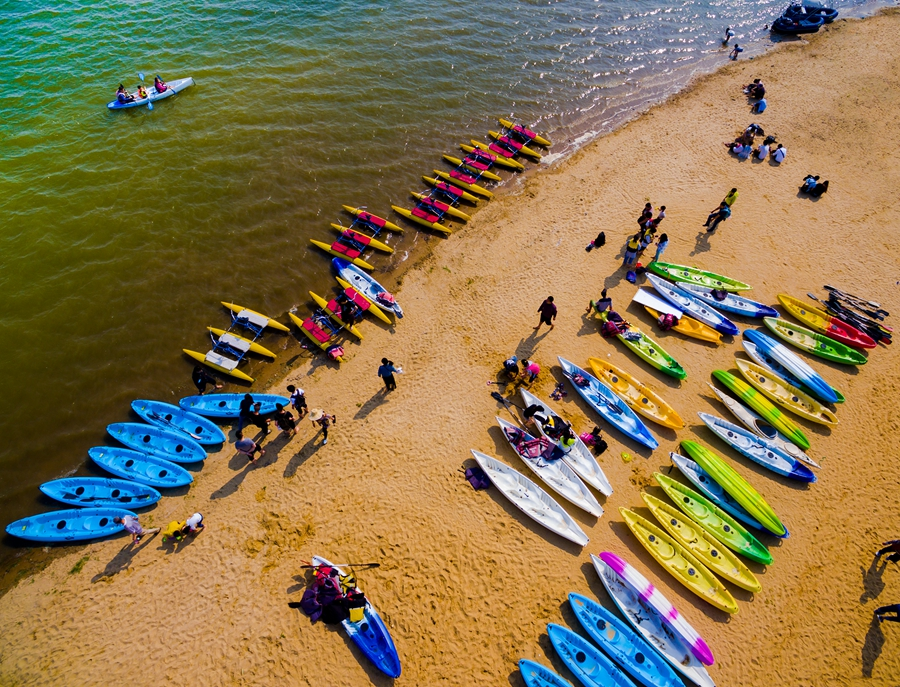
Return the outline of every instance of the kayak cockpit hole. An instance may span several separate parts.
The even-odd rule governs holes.
[[[225,407],[226,405],[227,404],[223,401],[219,401],[217,404],[218,407],[221,408]]]
[[[605,629],[607,625],[606,621],[602,619],[598,619],[596,623],[596,625],[599,630],[603,630]]]
[[[369,631],[369,624],[365,621],[361,626],[360,628],[363,633],[364,631],[364,633]]]
[[[200,435],[202,433],[203,429],[203,427],[197,426],[199,427],[195,427],[194,434]]]
[[[133,466],[135,462],[133,459],[128,459],[125,463],[125,467],[129,468],[133,467]]]
[[[582,651],[578,651],[575,655],[575,660],[579,663],[584,663],[586,659],[586,654]]]
[[[176,453],[180,453],[184,451],[184,446],[180,444],[178,444],[177,446],[176,444],[175,451]]]
[[[67,522],[66,520],[61,520],[57,522],[56,527],[59,530],[65,529]]]
[[[728,526],[727,524],[723,526],[723,530],[726,532],[730,532],[732,531],[729,524]]]
[[[118,498],[122,492],[118,489],[114,489],[111,493],[111,497],[114,498]]]
[[[677,524],[678,524],[676,519],[672,518],[671,520],[670,518],[670,522],[673,526],[677,526]]]
[[[166,420],[171,422],[173,418],[172,414],[170,413],[165,416],[165,418]]]
[[[144,435],[142,438],[142,442],[145,443],[145,444],[150,442],[151,440],[151,436],[149,435]]]
[[[76,487],[75,494],[80,496],[81,495],[85,493],[85,488],[80,486],[80,487]]]
[[[109,522],[109,518],[104,517],[100,519],[99,524],[101,527],[105,527]]]
[[[161,470],[158,476],[161,478],[166,477],[168,473],[168,471],[166,470]]]
[[[639,652],[637,652],[634,657],[636,662],[639,664],[643,664],[646,660],[646,658],[643,653]]]

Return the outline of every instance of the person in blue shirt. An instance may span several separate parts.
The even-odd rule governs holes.
[[[751,113],[758,114],[763,113],[767,107],[767,100],[763,97],[755,103],[751,109]]]
[[[396,389],[396,382],[393,374],[400,371],[394,367],[394,363],[386,358],[382,358],[382,365],[378,368],[377,375],[382,378],[385,384],[385,391],[388,392]]]
[[[737,60],[739,54],[743,52],[743,48],[740,48],[738,44],[736,43],[733,49],[729,55],[729,58],[733,61]]]
[[[727,220],[731,213],[730,207],[723,201],[716,210],[710,213],[704,226],[708,227],[707,232],[713,232],[721,221]]]
[[[131,102],[135,100],[134,96],[128,93],[123,84],[120,84],[116,92],[116,99],[119,103],[123,104]]]

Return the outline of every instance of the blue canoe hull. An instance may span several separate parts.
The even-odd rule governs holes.
[[[211,394],[190,396],[180,399],[179,406],[183,409],[206,417],[227,418],[231,419],[239,417],[240,403],[245,394]],[[276,404],[280,404],[287,408],[290,403],[290,398],[269,394],[252,394],[254,401],[261,403],[260,414],[268,414],[276,411]]]
[[[141,423],[113,423],[107,426],[108,433],[128,448],[173,462],[182,463],[192,463],[204,460],[207,456],[206,451],[197,443],[182,433],[165,430],[158,427]]]
[[[836,403],[838,399],[837,395],[827,382],[806,363],[784,345],[776,341],[764,333],[756,330],[746,330],[743,336],[755,344],[760,353],[770,356],[778,362],[785,368],[818,398],[828,403]]]
[[[98,465],[116,476],[158,488],[173,488],[189,485],[193,480],[192,475],[180,466],[167,460],[128,449],[117,447],[92,447],[88,452],[90,458]]]
[[[619,667],[587,640],[563,626],[551,623],[547,627],[547,631],[555,650],[566,666],[583,684],[593,687],[634,687],[634,683],[621,671]]]
[[[144,421],[160,428],[185,434],[201,445],[217,445],[226,442],[226,437],[220,428],[208,419],[174,405],[157,401],[140,399],[132,402],[131,407]]]
[[[21,519],[7,525],[6,532],[11,535],[31,541],[46,543],[66,543],[96,539],[116,534],[124,529],[123,525],[113,522],[114,517],[134,516],[133,512],[120,508],[84,508],[50,512]]]
[[[55,480],[40,485],[40,489],[45,495],[69,506],[98,508],[102,507],[135,509],[149,506],[160,500],[161,494],[155,488],[133,481],[96,477],[74,477]]]
[[[341,624],[354,643],[377,668],[390,677],[395,678],[399,677],[401,673],[400,659],[390,634],[381,617],[370,603],[366,604],[363,620],[355,623],[345,620]]]

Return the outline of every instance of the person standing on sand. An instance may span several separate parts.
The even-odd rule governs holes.
[[[896,622],[900,622],[900,604],[891,604],[875,609],[874,614],[879,622],[887,621]],[[889,613],[894,613],[893,617],[885,617]]]
[[[247,456],[250,463],[255,464],[257,463],[258,457],[254,457],[255,452],[259,452],[259,456],[265,455],[265,450],[261,448],[258,444],[251,439],[244,437],[242,431],[238,430],[235,434],[236,439],[235,443],[235,447],[237,451]]]
[[[297,413],[298,421],[302,420],[308,412],[308,409],[304,390],[298,389],[293,385],[288,385],[287,390],[290,394],[290,401],[291,405]]]
[[[268,425],[270,421],[268,418],[264,418],[260,415],[261,403],[256,403],[248,392],[241,401],[239,409],[239,420],[237,429],[240,431],[246,426],[250,424],[264,430],[266,436],[269,434],[269,430]]]
[[[525,386],[530,388],[533,383],[540,372],[540,367],[533,360],[523,360],[523,383]]]
[[[541,315],[539,323],[533,330],[537,331],[543,323],[549,325],[551,332],[554,328],[553,320],[556,318],[557,312],[557,307],[555,306],[553,296],[548,296],[542,303],[537,310]]]
[[[220,389],[224,386],[221,384],[200,365],[195,365],[191,378],[198,390],[199,395],[203,395],[205,393],[207,385],[213,385],[215,389]]]
[[[396,389],[396,382],[393,375],[395,372],[400,373],[399,369],[395,368],[394,363],[386,358],[382,358],[380,367],[378,368],[377,375],[383,379],[386,393]]]
[[[896,563],[900,563],[900,539],[890,540],[883,543],[883,547],[876,552],[875,557],[877,559],[883,555],[888,553],[887,560]]]
[[[668,237],[666,233],[662,233],[659,237],[655,254],[651,262],[658,261],[665,251],[668,245]]]
[[[144,534],[151,535],[160,532],[160,528],[156,528],[148,530],[143,529],[138,520],[138,516],[127,515],[123,517],[114,517],[113,522],[117,524],[122,524],[125,530],[132,534],[132,545],[138,544]]]
[[[730,209],[738,197],[738,190],[734,187],[725,197],[722,202],[726,204]]]
[[[284,405],[279,403],[280,404],[276,404],[276,411],[273,417],[278,428],[282,430],[284,437],[291,438],[296,435],[296,424],[293,417],[289,411],[285,410]]]
[[[641,234],[639,233],[631,237],[627,242],[626,247],[623,264],[623,267],[628,267],[633,266],[637,258],[637,255],[641,245]]]
[[[704,225],[707,229],[707,233],[713,232],[721,221],[727,220],[731,214],[731,210],[727,203],[723,201],[716,210],[710,213]]]
[[[310,418],[313,423],[318,425],[322,428],[323,438],[322,446],[328,444],[328,429],[331,424],[336,424],[336,416],[326,414],[322,409],[313,409],[310,414]]]
[[[661,222],[666,216],[666,206],[660,206],[657,217],[652,220],[652,226],[655,230]]]
[[[652,219],[653,208],[651,203],[646,203],[642,212],[640,216],[637,221],[642,228],[646,222]]]

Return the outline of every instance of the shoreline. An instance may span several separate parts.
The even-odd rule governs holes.
[[[771,628],[760,618],[756,625],[745,626],[745,618],[773,610],[775,602],[796,609],[796,600],[791,599],[791,574],[800,562],[811,579],[817,580],[814,550],[803,549],[823,542],[817,526],[797,498],[824,494],[841,501],[838,480],[829,477],[837,459],[824,459],[821,484],[811,489],[812,495],[783,487],[747,465],[746,470],[791,513],[792,539],[774,544],[776,562],[764,577],[763,600],[740,600],[743,613],[726,625],[651,564],[622,527],[615,506],[640,504],[636,484],[649,484],[650,469],[663,460],[674,439],[662,431],[665,440],[646,466],[646,454],[634,450],[613,431],[606,432],[610,447],[601,464],[612,471],[615,494],[608,500],[607,513],[597,523],[579,513],[572,513],[588,529],[593,542],[581,553],[546,535],[518,516],[494,489],[488,496],[471,492],[455,470],[466,460],[462,444],[492,453],[519,469],[493,429],[491,412],[502,415],[484,391],[483,379],[492,378],[510,345],[533,349],[545,370],[535,390],[544,397],[551,387],[555,352],[601,350],[615,355],[615,362],[663,391],[672,404],[710,409],[687,390],[701,392],[710,368],[706,358],[715,357],[723,365],[738,348],[734,343],[713,350],[672,336],[659,336],[691,362],[691,383],[681,388],[654,374],[619,348],[601,340],[592,321],[571,326],[599,284],[588,284],[580,272],[598,271],[621,304],[630,290],[613,256],[643,202],[645,189],[657,197],[665,194],[658,187],[664,177],[670,210],[665,230],[675,233],[666,258],[675,262],[697,262],[739,278],[744,276],[757,287],[752,297],[772,302],[784,282],[800,294],[801,283],[819,287],[793,264],[739,255],[744,245],[734,232],[768,245],[769,256],[780,251],[778,226],[755,227],[747,216],[753,207],[752,192],[743,194],[737,215],[704,252],[697,240],[692,254],[684,250],[694,229],[684,216],[702,215],[729,186],[723,179],[778,174],[778,184],[763,190],[757,201],[773,212],[780,209],[765,193],[792,205],[780,208],[793,233],[805,234],[803,241],[785,239],[796,253],[798,247],[822,258],[849,259],[843,270],[863,294],[874,292],[891,310],[897,295],[882,296],[858,279],[885,278],[896,244],[860,248],[857,255],[829,252],[822,237],[840,238],[839,230],[861,203],[841,189],[852,187],[853,179],[837,165],[855,162],[842,150],[818,151],[818,140],[797,130],[796,119],[788,115],[802,113],[782,74],[768,75],[774,110],[765,115],[776,120],[781,138],[804,141],[789,144],[791,155],[781,169],[738,163],[720,151],[719,131],[747,125],[741,94],[731,87],[767,61],[789,62],[800,58],[789,50],[816,54],[832,51],[829,34],[815,36],[808,44],[791,44],[753,60],[726,65],[530,179],[526,177],[516,192],[485,205],[465,230],[418,260],[409,260],[399,279],[403,287],[398,296],[407,313],[395,342],[387,328],[374,328],[364,347],[354,350],[339,378],[316,364],[308,369],[293,368],[277,385],[303,380],[311,405],[356,420],[336,426],[336,440],[326,451],[302,444],[311,432],[301,423],[300,435],[285,453],[301,450],[286,460],[279,456],[256,470],[237,469],[229,449],[210,457],[187,496],[166,498],[143,522],[161,524],[196,507],[215,524],[183,552],[164,557],[156,542],[136,555],[112,554],[124,544],[120,539],[80,546],[48,564],[48,570],[32,578],[33,593],[21,582],[1,598],[5,647],[16,668],[3,661],[3,672],[8,680],[25,670],[30,654],[38,648],[16,651],[13,637],[22,634],[8,615],[26,608],[62,614],[42,604],[42,594],[57,598],[67,608],[89,600],[96,613],[101,611],[91,594],[77,582],[96,577],[105,601],[115,606],[114,614],[140,607],[141,592],[110,588],[133,584],[160,584],[174,573],[177,579],[195,579],[205,604],[228,602],[233,613],[216,612],[178,589],[172,596],[226,628],[229,643],[253,645],[250,654],[277,658],[281,668],[267,668],[268,658],[249,662],[257,683],[272,677],[302,678],[304,661],[329,661],[346,670],[329,676],[339,682],[360,683],[372,675],[365,665],[350,660],[346,645],[321,628],[282,610],[285,591],[298,559],[312,554],[311,546],[328,547],[320,553],[366,556],[388,562],[381,573],[367,573],[362,579],[390,626],[403,659],[406,684],[426,684],[428,672],[419,672],[433,661],[453,674],[448,684],[471,682],[478,674],[459,671],[438,660],[445,652],[460,659],[478,646],[471,641],[491,637],[492,631],[510,639],[484,658],[481,676],[515,672],[510,651],[560,667],[540,653],[541,622],[559,622],[559,605],[569,589],[589,592],[605,603],[605,595],[590,571],[579,569],[589,553],[613,547],[655,582],[701,631],[720,658],[714,675],[722,684],[738,684],[743,673],[740,652],[730,648],[718,636],[721,632],[736,640],[742,636],[763,654],[774,647],[758,635],[746,636],[747,631],[765,633]],[[876,385],[876,368],[896,384],[896,369],[890,367],[890,349],[875,350],[870,363],[846,380],[837,366],[823,366],[845,392],[849,389],[847,407],[839,415],[843,424],[828,436],[815,430],[814,445],[828,446],[826,456],[852,447],[850,434],[854,425],[863,430],[863,406],[876,404],[877,398],[862,399],[864,391]],[[709,110],[709,130],[696,131],[709,169],[700,170],[698,158],[655,130],[655,119],[684,124],[677,110],[692,106],[719,82],[729,84],[729,97],[711,100],[697,111]],[[532,313],[547,289],[566,292],[567,323],[549,336],[546,349],[528,337]],[[821,164],[839,184],[813,207],[784,192],[809,171],[807,163]],[[383,351],[406,367],[397,396],[381,402],[380,383],[370,365]],[[205,634],[210,629],[192,619],[178,618],[177,605],[153,607],[155,622],[141,624],[141,635],[155,648],[159,623],[183,632],[186,624]],[[489,604],[499,576],[512,578],[536,599],[527,600],[522,590],[513,594],[518,605],[500,611]],[[251,610],[245,601],[268,592],[280,628],[290,632],[290,644],[265,627],[266,605]],[[119,653],[92,645],[99,652],[72,658],[80,668],[108,660],[113,671],[128,669]],[[583,256],[583,246],[595,233],[584,217],[603,219],[608,242],[600,255]],[[878,536],[857,522],[854,534],[866,541],[848,554],[851,573]],[[886,11],[866,21],[843,23],[828,33],[875,31],[858,26],[897,20],[898,11]],[[595,419],[569,394],[564,413],[581,431]],[[244,612],[249,623],[267,637],[266,643],[227,630],[228,623]],[[231,575],[232,593],[193,575],[209,564],[210,570]],[[57,615],[56,633],[41,629],[42,643],[62,641],[74,621]],[[525,552],[543,567],[553,567],[547,578],[535,575],[519,560],[509,568],[503,566]],[[774,670],[802,676],[803,664],[793,665],[796,655],[777,654]],[[446,531],[447,516],[429,501],[436,499],[453,512],[464,532]],[[435,576],[447,585],[424,584],[417,590],[404,573]],[[422,608],[451,622],[442,624],[440,645]],[[573,179],[609,194],[598,199],[589,190],[573,193]],[[347,522],[365,526],[370,517],[373,535],[347,532]],[[876,672],[886,675],[897,656],[881,655]],[[75,557],[90,556],[79,576],[68,574]],[[228,654],[217,637],[210,655],[228,663]],[[265,577],[267,587],[256,589],[243,567]],[[470,629],[469,610],[482,614],[486,627]],[[631,467],[618,460],[622,448],[638,454]],[[895,210],[887,200],[874,211],[887,220]],[[855,227],[872,232],[879,225],[863,216]],[[662,159],[676,169],[632,163]],[[474,596],[466,596],[471,571],[477,571]],[[900,528],[896,514],[880,511],[885,522]],[[702,173],[715,180],[710,189],[692,176]],[[448,309],[441,318],[425,311],[439,304]],[[900,575],[884,573],[900,595]],[[359,399],[349,399],[345,388],[365,389]],[[346,508],[349,516],[318,518],[316,512],[341,513]],[[409,474],[409,465],[422,466],[428,476]],[[48,659],[58,671],[66,661],[59,655]],[[401,595],[413,595],[416,617]],[[399,406],[400,413],[385,414],[384,404]],[[701,439],[723,455],[725,452],[705,435]],[[801,625],[800,635],[809,638],[813,626]],[[884,188],[891,177],[877,180],[870,186]],[[154,677],[173,668],[167,659]],[[816,101],[817,111],[830,112],[826,103]],[[321,486],[321,493],[308,493],[303,487]],[[222,485],[205,499],[213,481]],[[412,509],[417,522],[408,523],[406,513]],[[433,445],[441,448],[441,456],[430,455]],[[830,605],[812,606],[826,615]],[[439,556],[438,561],[421,562],[422,557]],[[837,685],[845,676],[828,675]],[[620,188],[617,179],[627,180],[629,188]],[[627,313],[640,321],[639,314],[631,307]],[[421,407],[426,398],[438,408]],[[511,331],[522,331],[517,345]],[[100,616],[83,621],[91,627]],[[379,479],[360,474],[361,467]],[[435,389],[440,381],[452,389]],[[182,561],[198,552],[197,561]],[[772,180],[753,180],[760,187]],[[282,467],[287,479],[278,484]],[[871,49],[884,49],[884,39]],[[769,214],[755,219],[768,223]]]

